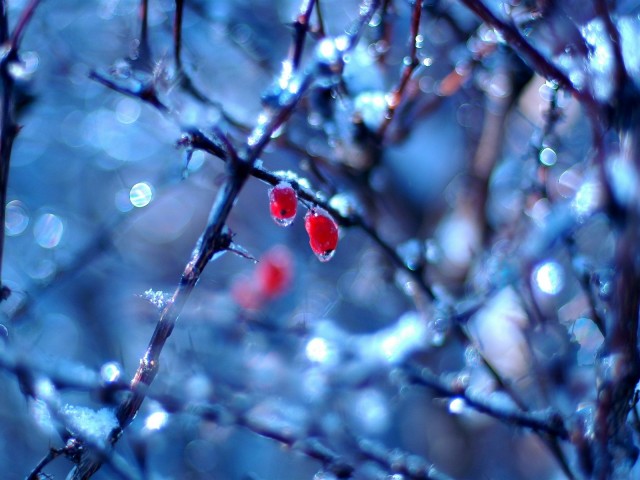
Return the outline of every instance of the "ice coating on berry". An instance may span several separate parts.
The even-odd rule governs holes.
[[[285,182],[282,182],[269,190],[270,212],[273,219],[279,226],[289,226],[293,221],[296,215],[297,209],[297,197],[295,191],[289,183]]]
[[[319,260],[323,262],[329,261],[333,257],[338,241],[338,228],[337,224],[330,214],[321,208],[316,207],[309,210],[305,217],[305,228],[309,236],[311,249],[316,255]]]

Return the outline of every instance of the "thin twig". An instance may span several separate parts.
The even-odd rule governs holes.
[[[378,136],[382,139],[388,127],[394,116],[395,112],[401,101],[410,79],[414,71],[420,64],[417,55],[419,43],[419,30],[422,8],[422,0],[413,0],[413,6],[411,18],[410,37],[410,52],[408,57],[409,61],[404,63],[400,80],[398,85],[387,97],[387,109],[382,122],[377,132]]]
[[[481,413],[488,415],[506,423],[540,432],[546,433],[563,440],[568,440],[568,432],[559,414],[546,412],[542,413],[527,412],[496,406],[485,400],[470,394],[463,388],[454,388],[447,384],[442,379],[425,368],[420,368],[409,366],[405,370],[411,383],[429,388],[439,395],[449,398],[461,398],[466,405]]]

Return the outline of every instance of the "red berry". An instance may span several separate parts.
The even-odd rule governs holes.
[[[271,216],[278,225],[287,226],[291,224],[296,216],[297,208],[297,197],[295,191],[289,183],[285,182],[282,182],[269,190],[270,208]]]
[[[311,248],[320,261],[327,261],[331,259],[337,246],[338,240],[338,225],[328,212],[318,207],[314,207],[308,211],[305,217],[305,228],[309,236]]]
[[[277,297],[283,294],[289,286],[293,275],[293,261],[289,250],[283,246],[276,246],[263,255],[260,259],[255,272],[256,281],[259,289],[265,297],[272,299]]]

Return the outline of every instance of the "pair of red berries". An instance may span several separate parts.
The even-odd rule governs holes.
[[[320,261],[326,262],[332,258],[338,243],[338,225],[327,211],[319,207],[311,207],[305,216],[305,228],[309,236],[311,248]],[[282,182],[269,190],[270,210],[271,216],[278,225],[287,226],[293,222],[297,212],[297,195],[291,185],[286,182]]]

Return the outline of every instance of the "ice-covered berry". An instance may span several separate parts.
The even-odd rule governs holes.
[[[297,199],[296,192],[288,182],[282,182],[269,190],[270,210],[271,216],[278,225],[283,226],[287,226],[291,224],[296,216],[297,208]]]
[[[338,225],[328,212],[323,209],[318,207],[314,207],[309,210],[305,217],[305,228],[309,236],[311,249],[316,255],[320,261],[326,262],[332,258],[338,243]]]

